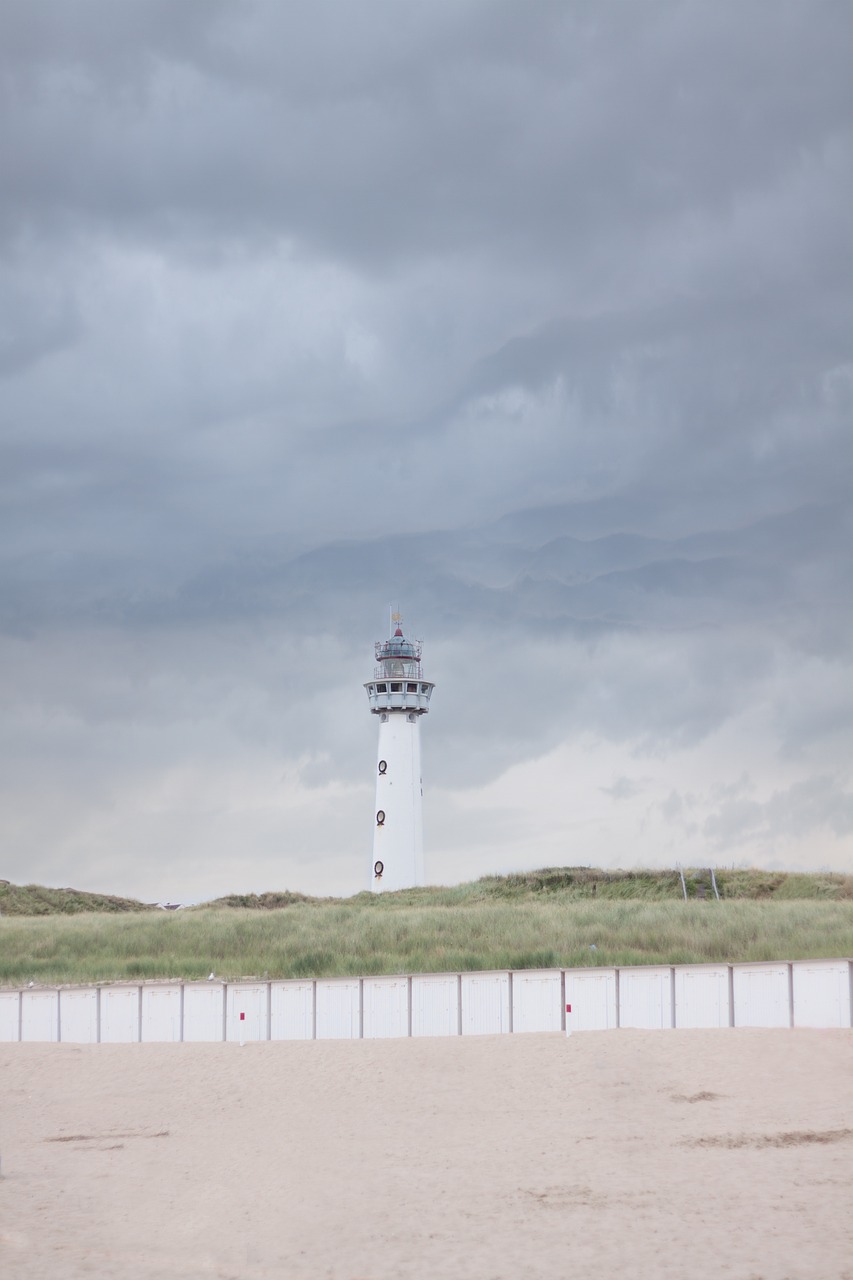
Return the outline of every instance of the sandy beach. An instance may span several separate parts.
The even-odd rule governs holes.
[[[321,1277],[326,1280],[456,1277],[483,1280],[531,1280],[548,1277],[730,1277],[736,1280],[853,1279],[853,1033],[841,1031],[730,1030],[511,1036],[454,1039],[230,1045],[0,1046],[1,1099],[0,1274],[12,1280],[98,1276],[145,1280],[188,1276],[251,1280],[262,1277]]]

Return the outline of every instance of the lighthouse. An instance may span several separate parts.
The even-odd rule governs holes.
[[[421,666],[422,643],[407,639],[402,632],[400,614],[392,614],[395,631],[388,640],[376,642],[374,678],[365,684],[371,713],[379,718],[379,737],[376,770],[376,796],[370,886],[374,891],[388,891],[418,886],[424,883],[420,718],[427,713],[434,684],[423,678]]]

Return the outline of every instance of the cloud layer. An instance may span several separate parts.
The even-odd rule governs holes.
[[[9,0],[0,18],[4,134],[0,146],[0,532],[0,825],[6,877],[195,900],[231,888],[355,892],[368,878],[374,734],[362,688],[392,599],[424,640],[436,692],[424,732],[428,873],[438,881],[551,861],[627,865],[681,861],[845,868],[851,860],[851,410],[851,13],[833,0],[724,6],[660,0],[628,14],[624,5],[440,3],[403,13],[395,3],[125,3]]]

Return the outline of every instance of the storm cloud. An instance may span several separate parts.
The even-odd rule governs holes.
[[[549,862],[615,865],[698,863],[847,868],[853,855],[851,357],[851,8],[834,0],[518,4],[464,0],[429,5],[129,0],[7,1],[0,15],[0,534],[0,875],[187,901],[234,889],[352,892],[364,887],[370,860],[374,732],[362,687],[393,602],[424,646],[436,693],[423,729],[428,877],[445,882]]]

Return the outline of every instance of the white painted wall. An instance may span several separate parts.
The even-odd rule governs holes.
[[[412,1036],[438,1036],[457,1035],[459,1031],[459,992],[460,980],[457,974],[446,975],[413,975],[412,980]]]
[[[21,1040],[29,1042],[54,1042],[58,1040],[59,1029],[58,1024],[58,990],[36,990],[21,992]]]
[[[680,1028],[709,1028],[728,1027],[730,1023],[730,974],[728,965],[675,967],[675,1027]]]
[[[734,1017],[734,1026],[765,1027],[786,1027],[791,1025],[791,1016],[789,982],[789,965],[783,964],[733,965]]]
[[[140,986],[102,987],[100,991],[100,1043],[127,1043],[138,1042],[140,1038]]]
[[[63,988],[59,994],[60,1036],[62,1043],[98,1043],[98,1012],[99,994],[96,988]]]
[[[560,971],[514,971],[512,975],[512,1030],[517,1033],[524,1032],[560,1031],[562,1027],[562,984]]]
[[[462,1034],[495,1034],[510,1031],[509,973],[503,972],[488,972],[484,973],[466,973],[462,975],[461,986]]]
[[[853,977],[849,963],[842,961],[802,961],[793,963],[793,1022],[795,1027],[850,1027],[853,1023],[853,1011],[850,1004],[853,999]]]
[[[360,1038],[360,980],[356,979],[317,981],[316,988],[316,1039]]]
[[[19,1038],[20,1003],[21,997],[19,991],[2,991],[0,995],[0,1042],[17,1042]]]
[[[363,979],[362,989],[363,1009],[363,1037],[368,1039],[379,1038],[406,1037],[409,1033],[409,980],[407,976],[393,977],[373,977]]]
[[[377,892],[392,891],[424,884],[422,790],[419,716],[414,712],[391,710],[379,719],[375,813],[384,812],[384,821],[380,826],[374,819],[374,838],[369,887]],[[377,861],[384,865],[381,878],[374,873]],[[379,762],[385,760],[385,773],[379,773]]]
[[[566,1012],[567,1028],[572,1031],[592,1031],[614,1029],[618,1027],[616,983],[616,969],[589,969],[565,971],[565,1003],[571,1006],[571,1012]]]
[[[265,1041],[268,1037],[268,992],[269,988],[267,983],[228,984],[226,991],[226,1037],[229,1042],[250,1041]],[[244,1015],[241,1028],[240,1013]]]
[[[619,970],[619,1027],[624,1028],[653,1029],[670,1029],[673,1025],[672,978],[671,966],[626,968]]]
[[[314,981],[284,981],[271,983],[270,1008],[270,1039],[275,1040],[301,1040],[312,1039],[314,1035]]]
[[[142,985],[142,1006],[141,1039],[147,1042],[177,1042],[181,1040],[182,1032],[182,989],[180,984],[168,985]]]
[[[612,1029],[618,1026],[648,1028],[691,1027],[788,1027],[792,1022],[799,1027],[849,1027],[853,1021],[853,963],[844,959],[761,964],[530,971],[424,975],[225,984],[211,983],[116,985],[0,992],[0,1042],[11,1043],[21,1039],[28,1041],[83,1043],[108,1043],[188,1041],[238,1041],[241,1037],[239,1012],[245,1012],[244,1040],[432,1036],[559,1031],[565,1002],[573,1006],[565,1021],[571,1031]]]
[[[184,989],[184,1017],[183,1040],[189,1042],[200,1042],[221,1041],[223,1037],[224,990],[220,983],[201,983],[199,984],[185,984]]]

